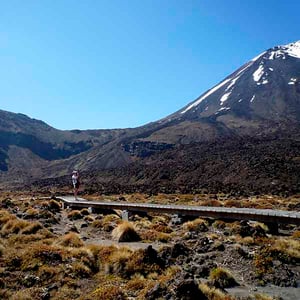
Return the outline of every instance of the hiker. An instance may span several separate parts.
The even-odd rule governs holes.
[[[75,170],[72,173],[72,181],[74,190],[74,194],[75,200],[77,200],[77,196],[80,184],[79,177],[79,172]]]

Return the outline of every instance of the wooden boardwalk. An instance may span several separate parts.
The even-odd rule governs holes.
[[[56,198],[64,203],[64,207],[77,208],[77,209],[88,208],[99,210],[115,210],[113,209],[132,212],[152,212],[174,214],[185,216],[191,216],[218,219],[243,220],[248,220],[257,221],[269,224],[291,224],[300,225],[300,212],[278,210],[264,209],[239,208],[217,207],[182,205],[165,205],[145,203],[112,202],[106,201],[89,201],[82,198],[75,200],[73,196],[58,196]]]

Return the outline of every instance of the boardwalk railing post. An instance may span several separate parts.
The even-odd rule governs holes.
[[[122,213],[122,220],[124,221],[128,221],[128,211],[127,210],[123,210]]]

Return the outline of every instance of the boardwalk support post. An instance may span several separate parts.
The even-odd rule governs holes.
[[[128,216],[129,214],[127,210],[123,210],[122,213],[122,220],[124,221],[128,221]]]
[[[269,230],[270,235],[271,234],[275,234],[275,235],[279,233],[278,228],[278,223],[272,222],[266,222],[264,223],[268,226]]]

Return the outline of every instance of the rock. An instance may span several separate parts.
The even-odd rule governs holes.
[[[196,300],[194,299],[201,300],[207,300],[207,298],[200,289],[199,289],[197,284],[191,279],[188,279],[180,281],[176,288],[175,293],[177,298],[181,300]]]
[[[185,256],[189,254],[190,250],[190,249],[186,247],[183,243],[178,242],[178,243],[175,244],[171,249],[171,253],[170,253],[172,258],[176,258],[181,255]]]

